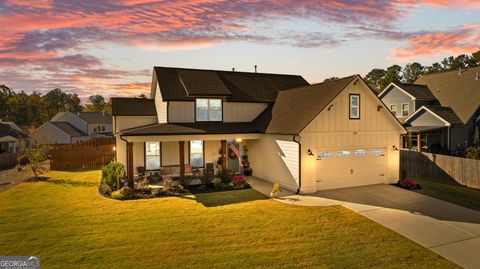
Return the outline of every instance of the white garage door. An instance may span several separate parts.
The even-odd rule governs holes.
[[[386,171],[386,148],[363,148],[361,149],[347,149],[325,150],[319,150],[317,153],[317,189],[319,190],[349,187],[384,183]]]

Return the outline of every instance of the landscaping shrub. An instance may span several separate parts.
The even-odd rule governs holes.
[[[467,148],[465,157],[471,159],[473,159],[480,160],[480,147],[470,147],[468,148]]]
[[[244,177],[241,175],[233,175],[231,179],[231,183],[233,184],[234,188],[239,189],[240,189],[244,188],[246,181],[245,177]]]
[[[164,178],[162,186],[163,186],[162,191],[162,192],[169,193],[171,190],[173,186],[173,182],[171,178],[167,177],[165,178]]]
[[[111,195],[112,190],[111,189],[108,185],[102,182],[99,187],[99,192],[104,195],[109,195],[107,196]]]
[[[131,188],[127,187],[124,187],[119,190],[112,192],[111,197],[114,199],[120,200],[124,200],[133,199],[135,195],[135,191]]]
[[[419,186],[416,182],[416,181],[410,178],[405,178],[401,180],[400,179],[399,186],[406,189],[408,189],[413,190],[419,188]]]
[[[124,165],[120,163],[116,162],[112,162],[102,167],[102,181],[109,186],[112,191],[115,191],[121,188],[122,178],[124,177],[125,171]]]
[[[248,167],[244,169],[244,175],[247,176],[251,176],[253,172],[252,168]]]
[[[22,171],[28,168],[30,168],[34,174],[34,180],[39,180],[39,173],[44,173],[46,170],[42,163],[48,159],[48,153],[51,147],[44,145],[39,145],[32,148],[27,148],[24,154],[18,158],[18,163],[16,167],[17,171]]]

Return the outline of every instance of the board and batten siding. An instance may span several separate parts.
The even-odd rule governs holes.
[[[268,104],[264,103],[257,103],[235,102],[223,102],[223,116],[224,122],[251,122],[261,113],[267,108]]]
[[[358,80],[356,84],[352,83],[345,89],[318,115],[300,132],[300,138],[302,145],[301,160],[302,192],[306,193],[315,192],[317,189],[317,160],[316,156],[309,156],[306,150],[311,149],[315,155],[320,151],[327,150],[334,152],[338,150],[349,150],[357,148],[382,148],[387,150],[386,154],[386,168],[385,183],[393,183],[398,180],[399,172],[399,151],[394,149],[394,145],[398,150],[400,147],[400,135],[403,130],[400,126],[386,109],[380,101],[362,81]],[[360,119],[349,119],[349,94],[360,94]],[[331,106],[330,110],[326,109]]]
[[[156,87],[155,92],[155,103],[157,114],[158,119],[158,123],[163,123],[167,122],[167,102],[163,101],[160,89],[158,83],[157,83],[155,87]]]
[[[299,178],[299,144],[293,141],[293,136],[289,135],[270,135],[266,134],[257,140],[249,140],[247,141],[249,161],[253,171],[253,176],[267,181],[273,183],[278,183],[283,187],[292,191],[298,190]]]

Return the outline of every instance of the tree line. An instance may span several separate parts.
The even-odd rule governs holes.
[[[111,112],[111,104],[103,96],[98,94],[89,96],[87,104],[83,105],[77,93],[69,94],[57,88],[50,91],[43,95],[35,91],[29,95],[23,91],[16,92],[4,85],[0,85],[0,118],[4,121],[12,121],[20,125],[27,126],[35,128],[50,120],[53,116],[59,112],[64,112],[69,111],[74,113],[83,111],[92,112]]]
[[[364,78],[367,83],[377,94],[379,93],[392,82],[413,83],[422,75],[438,73],[446,71],[458,70],[459,68],[463,69],[473,67],[480,66],[480,51],[478,51],[469,55],[465,54],[457,56],[452,56],[445,58],[440,62],[436,62],[429,66],[424,66],[418,62],[408,63],[403,68],[398,65],[393,65],[385,69],[377,68],[372,69]],[[324,82],[337,79],[339,77],[331,77],[324,80]]]

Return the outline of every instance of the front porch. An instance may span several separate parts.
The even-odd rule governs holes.
[[[420,152],[445,153],[449,151],[449,127],[430,127],[432,126],[425,127],[413,126],[411,127],[406,127],[408,133],[402,136],[403,142],[403,148],[413,150]]]
[[[232,135],[207,135],[147,136],[139,136],[121,137],[125,146],[125,157],[122,159],[121,152],[117,152],[117,160],[125,164],[127,177],[130,186],[137,186],[146,182],[153,187],[162,185],[165,178],[170,179],[174,184],[191,185],[209,184],[235,174],[242,174],[245,163],[241,160],[249,140],[258,139],[258,135],[250,134],[234,134]],[[117,151],[123,150],[119,146]]]

